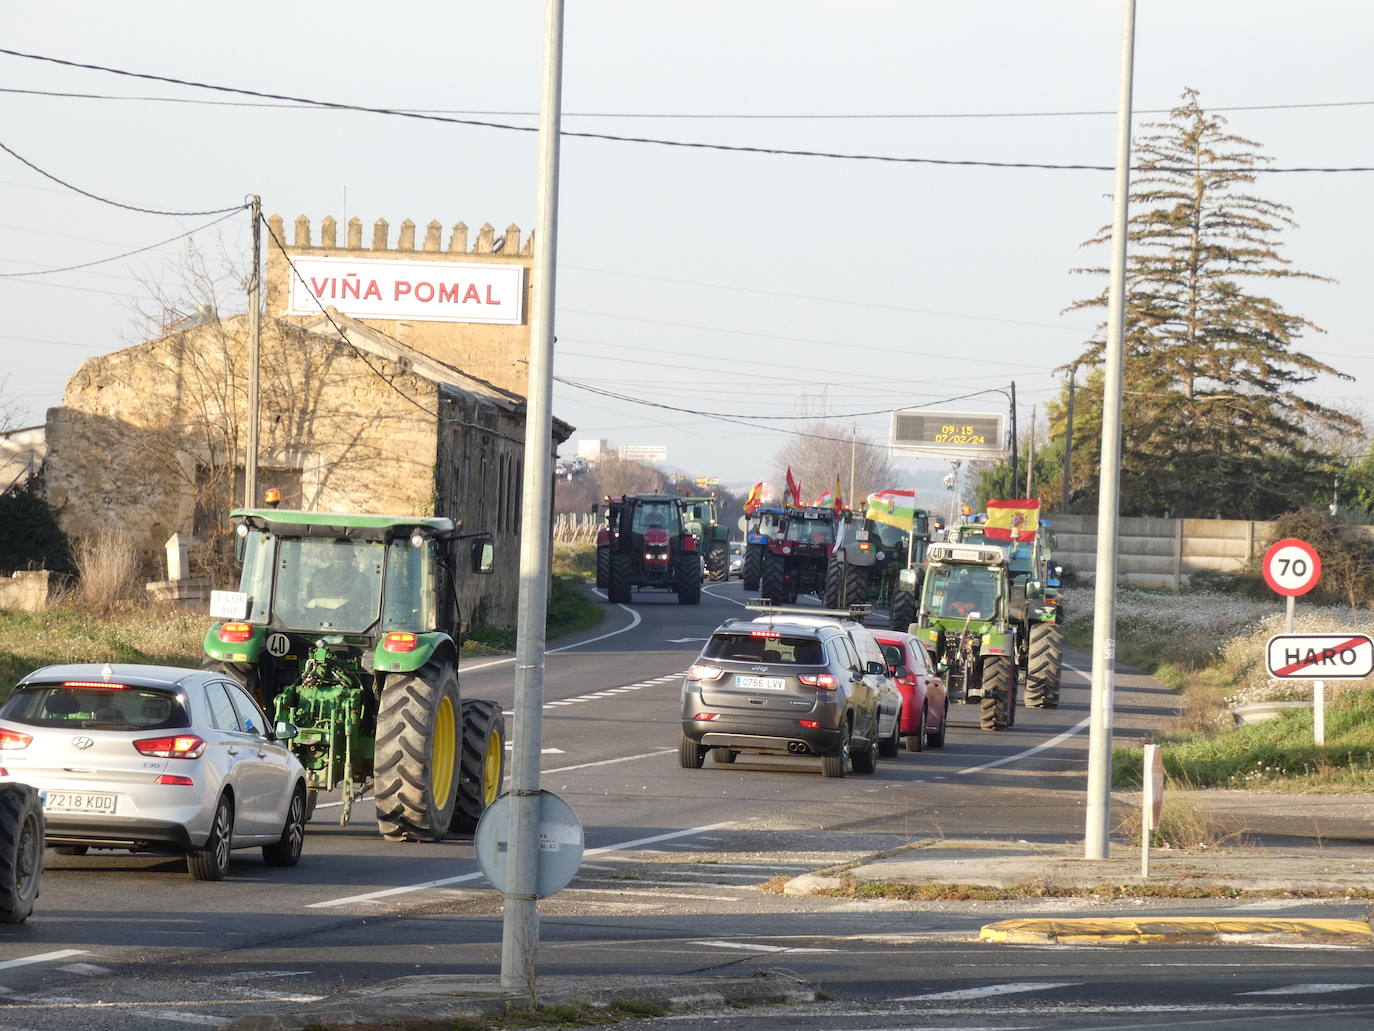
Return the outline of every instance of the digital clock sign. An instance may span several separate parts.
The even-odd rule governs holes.
[[[889,442],[893,456],[940,458],[950,460],[987,459],[1002,459],[1008,455],[1004,414],[985,412],[957,412],[922,410],[905,410],[893,412]]]

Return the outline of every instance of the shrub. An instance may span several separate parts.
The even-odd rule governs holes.
[[[69,544],[59,525],[55,514],[46,501],[41,474],[30,477],[24,485],[0,497],[0,569],[8,572],[27,569],[46,569],[56,573],[71,574],[74,570]]]
[[[128,535],[106,527],[93,536],[81,539],[75,548],[75,561],[78,577],[78,596],[81,604],[93,612],[109,613],[121,602],[134,597],[139,584],[141,559],[132,540]]]

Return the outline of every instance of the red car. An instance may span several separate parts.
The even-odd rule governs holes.
[[[911,634],[898,631],[871,630],[882,648],[892,676],[902,699],[899,731],[904,736],[907,749],[912,752],[922,751],[927,745],[932,748],[944,747],[946,734],[948,701],[945,684],[935,671],[933,662],[923,643]]]

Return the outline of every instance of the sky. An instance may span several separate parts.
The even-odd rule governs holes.
[[[1022,426],[1060,391],[1060,366],[1080,353],[1096,319],[1063,310],[1103,285],[1070,270],[1108,257],[1079,245],[1111,221],[1111,171],[1006,169],[771,154],[567,137],[561,152],[555,375],[555,412],[585,438],[667,446],[671,465],[738,485],[771,475],[788,427],[821,415],[885,441],[891,408],[1006,409],[1005,390],[1015,381]],[[894,157],[1111,166],[1114,159],[1123,5],[1106,0],[990,0],[982,3],[759,0],[681,4],[571,0],[565,10],[564,129],[707,144]],[[0,143],[81,190],[137,207],[193,212],[229,207],[257,192],[267,213],[375,220],[534,226],[537,171],[536,134],[298,107],[242,106],[243,98],[0,55]],[[362,105],[485,113],[457,116],[536,126],[545,4],[531,0],[413,4],[206,4],[48,0],[7,19],[7,49],[188,80]],[[1136,125],[1161,119],[1186,86],[1283,166],[1374,166],[1374,67],[1367,58],[1374,11],[1362,0],[1138,0],[1135,64]],[[152,285],[179,282],[185,239],[84,270],[15,278],[13,274],[96,261],[185,234],[211,259],[248,255],[247,215],[201,230],[213,217],[166,217],[123,210],[61,187],[0,151],[0,347],[5,355],[0,399],[15,425],[40,424],[84,359],[143,339],[135,312]],[[1302,348],[1355,378],[1316,381],[1308,395],[1367,414],[1374,356],[1366,310],[1374,275],[1368,255],[1371,173],[1264,175],[1255,191],[1294,208],[1284,255],[1336,283],[1282,282],[1271,293],[1326,331],[1303,339]],[[944,462],[902,460],[902,476],[944,472]],[[748,428],[713,416],[787,416]],[[130,99],[45,96],[26,91],[96,94]]]

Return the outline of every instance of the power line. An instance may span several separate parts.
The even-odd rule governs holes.
[[[140,213],[168,216],[185,217],[198,217],[239,212],[247,206],[242,203],[234,207],[199,211],[174,211],[146,208],[128,204],[99,195],[76,186],[43,169],[16,152],[1,141],[0,149],[7,153],[32,170],[46,178],[76,193],[108,205]]]
[[[562,117],[637,120],[696,120],[707,121],[742,120],[755,121],[772,120],[789,121],[812,120],[832,121],[863,120],[962,120],[1113,116],[1119,113],[1114,108],[1034,111],[894,112],[661,112],[564,111]],[[314,105],[295,101],[274,103],[144,95],[123,95],[0,87],[0,93],[58,98],[162,103],[260,109],[308,109]],[[1272,104],[1238,105],[1208,107],[1213,112],[1331,109],[1374,106],[1374,100]],[[537,117],[540,112],[527,110],[429,108],[392,108],[401,113],[512,117]],[[1135,114],[1171,114],[1172,108],[1135,108]]]
[[[0,273],[0,278],[24,278],[80,270],[130,257],[156,249],[165,245],[191,236],[220,223],[239,213],[240,209],[236,208],[210,222],[162,241],[110,257],[75,265],[22,272]]]
[[[948,167],[1112,172],[1115,166],[1091,164],[932,158],[836,152],[802,149],[736,145],[566,130],[560,134],[565,137],[712,151]],[[287,102],[328,109],[361,112],[435,122],[535,134],[539,128],[481,119],[461,118],[417,111],[321,100],[220,85],[135,71],[0,48],[1,54],[73,68],[186,87]],[[1374,166],[1326,167],[1239,167],[1208,168],[1213,173],[1261,174],[1292,173],[1342,173],[1374,171]],[[1151,166],[1148,171],[1190,173],[1195,169]],[[201,212],[195,214],[214,214],[220,212]]]

